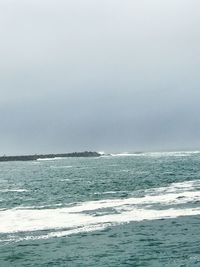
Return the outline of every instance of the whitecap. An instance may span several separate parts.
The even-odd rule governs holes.
[[[10,192],[28,192],[28,190],[26,189],[0,189],[0,192],[5,192],[3,193]]]
[[[61,157],[55,157],[53,158],[38,158],[37,161],[48,161],[57,160],[64,159]]]
[[[141,154],[131,153],[120,153],[116,154],[109,154],[114,157],[119,157],[132,156],[137,156]]]
[[[73,180],[71,179],[65,178],[67,179],[62,179],[58,181],[65,182],[73,182]]]
[[[138,157],[142,156],[149,157],[181,157],[190,156],[194,154],[200,154],[200,151],[173,151],[171,152],[149,152],[131,153],[127,153],[127,152],[115,154],[110,154],[111,156],[116,157],[121,157],[132,156]]]
[[[129,193],[129,191],[107,191],[105,192],[95,192],[92,194],[97,195],[101,195],[114,194],[127,193]]]
[[[190,156],[194,154],[199,154],[200,152],[200,151],[174,151],[172,152],[153,152],[143,153],[143,155],[154,157],[183,157]]]
[[[0,233],[9,233],[26,232],[47,230],[52,232],[52,229],[64,231],[64,235],[71,234],[81,229],[94,227],[108,224],[108,223],[113,225],[135,221],[152,220],[172,218],[183,216],[189,216],[200,215],[200,208],[195,206],[195,208],[189,207],[184,207],[185,204],[197,203],[200,199],[200,190],[196,190],[196,185],[200,182],[199,181],[194,181],[179,183],[174,183],[164,188],[154,188],[152,191],[146,190],[144,197],[135,197],[112,199],[107,199],[95,201],[88,201],[63,207],[38,209],[37,207],[27,208],[18,208],[0,211]],[[186,190],[188,185],[190,187],[190,191]],[[173,192],[171,192],[171,188],[175,188]],[[158,206],[163,208],[158,210]],[[61,230],[66,228],[69,230]]]

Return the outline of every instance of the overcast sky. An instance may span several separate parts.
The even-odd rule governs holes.
[[[91,150],[114,152],[124,151],[200,149],[200,0],[194,0],[16,0],[0,0],[0,154],[18,154],[60,152]]]

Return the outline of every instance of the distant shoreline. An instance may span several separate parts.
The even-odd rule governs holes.
[[[31,155],[13,156],[1,156],[0,158],[0,162],[17,161],[32,161],[40,159],[50,159],[59,158],[76,157],[99,157],[102,155],[96,152],[86,151],[83,152],[74,152],[70,153],[52,154],[41,154]]]

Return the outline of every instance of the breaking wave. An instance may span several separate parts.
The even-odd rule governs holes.
[[[58,237],[85,232],[100,230],[112,226],[136,221],[151,220],[174,218],[182,216],[191,216],[200,215],[200,207],[197,206],[200,200],[200,180],[188,181],[180,183],[173,183],[166,187],[155,188],[144,190],[144,197],[134,197],[114,199],[107,199],[95,201],[89,201],[73,204],[63,207],[58,207],[51,208],[27,207],[4,210],[0,210],[0,233],[5,237],[0,241],[18,241],[32,239],[44,239],[54,237]],[[21,233],[25,233],[26,236],[20,237]],[[105,196],[108,193],[115,193],[113,192],[105,192]],[[49,233],[40,233],[45,230]]]
[[[117,157],[122,157],[133,156],[137,157],[141,156],[154,157],[181,157],[190,156],[194,154],[200,154],[200,151],[177,151],[173,152],[145,152],[127,153],[127,152],[115,154],[110,154],[110,156]]]

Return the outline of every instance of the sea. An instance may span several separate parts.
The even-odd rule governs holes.
[[[115,154],[93,158],[58,158],[21,162],[0,162],[0,267],[18,266],[64,266],[76,267],[92,266],[97,267],[138,266],[150,266],[187,267],[200,266],[200,151],[190,152],[162,152],[127,154]]]

